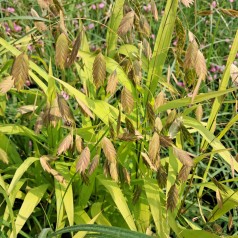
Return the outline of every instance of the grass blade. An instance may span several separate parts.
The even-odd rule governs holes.
[[[105,187],[112,197],[115,203],[121,214],[125,220],[131,230],[136,231],[137,229],[134,222],[132,215],[129,209],[128,205],[124,196],[121,190],[115,181],[110,180],[106,180],[103,176],[97,176],[97,178],[101,184]]]

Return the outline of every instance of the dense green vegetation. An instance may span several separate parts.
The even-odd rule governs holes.
[[[102,1],[58,0],[0,0],[0,214],[0,237],[75,237],[160,237],[199,238],[238,237],[237,207],[238,201],[238,162],[237,115],[238,57],[238,2],[230,1],[157,0],[153,1],[127,0]]]

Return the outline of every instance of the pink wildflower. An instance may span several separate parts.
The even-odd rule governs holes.
[[[214,0],[211,5],[212,5],[212,8],[216,8],[217,4],[216,0],[215,2]]]
[[[89,30],[94,28],[94,23],[90,23],[88,26],[88,28]]]
[[[22,29],[22,27],[18,25],[14,22],[14,28],[15,32],[20,32]]]
[[[14,13],[15,11],[15,9],[11,7],[7,7],[9,8],[6,8],[6,11],[10,13]]]
[[[98,8],[101,9],[103,9],[105,7],[105,3],[101,2],[102,3],[98,4]]]
[[[96,10],[96,5],[94,4],[92,4],[91,7],[93,10]]]

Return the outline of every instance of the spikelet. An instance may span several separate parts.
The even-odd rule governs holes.
[[[118,135],[118,139],[122,140],[123,141],[136,141],[144,138],[140,135],[138,133],[137,135],[137,131],[135,131],[136,133],[134,134],[129,133],[125,133]]]
[[[182,117],[179,117],[175,119],[169,128],[169,130],[168,134],[170,138],[175,138],[181,127],[182,123]]]
[[[81,45],[82,37],[82,33],[80,32],[77,37],[75,41],[70,55],[68,60],[66,64],[67,67],[70,67],[75,61],[77,57],[78,52]]]
[[[186,33],[182,23],[180,19],[177,16],[175,24],[175,33],[177,38],[177,42],[176,47],[179,57],[180,56],[184,47],[186,38]]]
[[[154,127],[155,119],[155,113],[153,108],[152,105],[148,102],[146,106],[147,117],[150,125],[153,127]]]
[[[152,14],[156,22],[157,21],[158,21],[159,18],[157,9],[156,4],[154,0],[152,0],[151,3],[151,8]]]
[[[173,152],[175,156],[179,159],[182,164],[187,166],[189,167],[193,167],[193,161],[189,155],[188,152],[185,151],[174,146],[173,147]]]
[[[196,74],[195,69],[191,68],[185,70],[185,74],[184,78],[185,82],[188,87],[194,86],[196,78]]]
[[[61,32],[65,34],[67,36],[68,36],[67,31],[67,29],[64,22],[64,15],[62,10],[60,10],[60,20],[59,24]]]
[[[152,56],[152,52],[149,42],[145,39],[147,38],[143,38],[143,44],[142,42],[143,46],[143,52],[144,54],[147,58],[148,59],[150,60]]]
[[[133,75],[133,80],[136,85],[139,85],[141,81],[142,77],[142,62],[138,60],[135,60],[133,63],[132,69]]]
[[[117,131],[117,135],[119,135],[121,124],[121,110],[119,106],[119,111],[117,121],[117,126],[116,131],[117,129],[116,133]]]
[[[116,155],[117,157],[116,151],[112,143],[108,138],[104,137],[103,138],[101,142],[102,144],[103,153],[104,151],[105,156],[110,163],[112,163],[116,162]]]
[[[152,162],[147,154],[143,152],[141,152],[142,157],[146,163],[150,168],[151,169],[156,172],[157,170],[157,169],[152,163]]]
[[[37,0],[37,1],[39,5],[42,9],[49,9],[49,7],[53,2],[53,0]]]
[[[171,111],[170,111],[166,120],[166,126],[167,126],[171,125],[176,118],[177,113],[175,109]]]
[[[156,177],[158,184],[160,188],[164,188],[166,186],[167,180],[167,174],[165,170],[162,166],[159,166]]]
[[[0,93],[6,94],[4,93],[6,93],[12,88],[14,84],[14,80],[13,80],[12,76],[9,76],[5,78],[0,84]]]
[[[238,17],[238,11],[233,9],[222,9],[221,7],[220,12],[221,10],[223,14],[224,13],[226,15],[233,17]]]
[[[196,118],[200,123],[202,120],[203,113],[203,109],[201,104],[198,104],[198,105],[195,112]]]
[[[128,184],[130,185],[130,181],[131,181],[130,175],[128,171],[125,167],[123,167],[123,171],[124,181]]]
[[[195,0],[180,0],[183,4],[185,7],[190,7],[190,3],[192,5],[194,1]]]
[[[6,152],[4,150],[0,148],[0,161],[6,164],[10,163],[9,162],[8,156]]]
[[[131,113],[134,107],[134,100],[132,95],[130,91],[125,87],[124,87],[121,93],[121,102],[123,110],[129,114]]]
[[[160,135],[160,144],[164,147],[169,147],[173,145],[172,139],[167,136]]]
[[[183,165],[179,172],[178,176],[178,180],[182,182],[186,182],[190,173],[191,169],[191,167],[189,166]]]
[[[216,192],[216,197],[217,203],[219,208],[221,209],[223,205],[223,199],[220,191],[217,187]]]
[[[80,174],[84,174],[90,162],[90,151],[88,147],[84,147],[86,148],[84,149],[79,157],[78,161],[76,165],[76,171]]]
[[[49,173],[50,173],[52,168],[51,167],[49,163],[47,162],[50,160],[48,156],[44,155],[40,157],[40,163],[43,169]]]
[[[108,79],[107,88],[106,87],[106,92],[111,94],[112,96],[116,91],[117,86],[118,82],[117,72],[115,69],[110,75]]]
[[[110,162],[107,160],[105,160],[103,168],[103,172],[106,178],[107,177],[108,177],[110,173],[109,164]]]
[[[49,156],[44,155],[40,157],[40,162],[43,169],[54,176],[55,179],[61,183],[61,184],[66,185],[66,182],[63,176],[59,174],[56,170],[51,168],[50,164],[47,162],[50,160]]]
[[[103,85],[106,75],[106,62],[104,58],[104,57],[101,52],[95,57],[95,59],[93,65],[93,77],[94,83],[97,89],[101,86]]]
[[[42,31],[46,31],[47,29],[47,27],[44,22],[40,21],[34,21],[34,24],[37,29],[37,30],[41,32]],[[34,17],[39,18],[39,16],[37,12],[32,8],[31,9],[31,15]]]
[[[79,135],[76,135],[75,140],[75,146],[78,153],[81,153],[83,148],[83,144],[82,139]]]
[[[222,184],[215,179],[216,178],[211,178],[211,180],[219,190],[227,194],[228,194],[227,190],[226,189],[223,185],[224,184]]]
[[[150,25],[147,20],[145,16],[141,15],[139,21],[140,30],[146,37],[150,37],[151,31]]]
[[[156,110],[165,103],[165,97],[163,92],[162,91],[156,96],[154,106],[154,110]]]
[[[109,169],[111,178],[115,181],[118,182],[118,176],[119,178],[118,173],[117,166],[117,162],[116,161],[114,162],[109,162]]]
[[[65,66],[66,61],[68,56],[68,49],[69,51],[68,45],[68,41],[67,36],[63,33],[61,33],[57,40],[56,44],[56,48],[55,61],[57,66],[58,66],[63,70]]]
[[[131,121],[126,117],[125,119],[126,127],[129,133],[131,134],[135,134],[135,129]]]
[[[38,133],[36,134],[40,133],[41,130],[43,125],[43,118],[44,114],[42,111],[38,116],[35,123],[34,128],[35,133]]]
[[[57,124],[62,117],[61,113],[60,112],[57,98],[55,98],[52,104],[49,109],[47,107],[46,112],[46,117],[48,117],[47,120],[47,124],[49,123],[54,127],[56,127]],[[44,118],[43,121],[45,121]]]
[[[111,119],[109,119],[109,130],[111,138],[113,141],[115,138],[115,133],[113,123]]]
[[[230,232],[234,224],[233,222],[233,218],[231,213],[229,213],[228,224],[228,229]]]
[[[135,15],[134,11],[131,11],[129,12],[123,17],[118,29],[118,32],[119,36],[123,36],[124,35],[129,31],[132,29],[134,20],[134,15]]]
[[[195,42],[195,38],[194,40],[190,42],[185,54],[184,69],[195,68],[197,54],[198,50],[198,46],[196,40]]]
[[[23,53],[22,53],[16,57],[13,65],[11,75],[12,73],[12,79],[14,80],[14,84],[16,88],[18,91],[22,89],[25,83],[28,78],[29,63],[27,54]]]
[[[57,96],[58,100],[58,104],[60,112],[63,118],[66,122],[69,125],[73,125],[75,124],[73,115],[70,108],[67,103],[67,102],[62,95],[59,95]]]
[[[231,64],[230,69],[230,76],[234,85],[237,86],[238,86],[238,68],[235,64]]]
[[[57,154],[60,155],[65,152],[70,148],[72,147],[73,143],[73,136],[71,133],[67,135],[60,144],[57,151]]]
[[[98,166],[99,162],[99,155],[95,155],[95,156],[92,161],[90,165],[88,170],[88,174],[89,176],[92,175],[92,174]]]
[[[53,169],[52,168],[50,172],[58,182],[66,186],[66,181],[63,176],[59,173],[57,173],[59,172]]]
[[[142,190],[141,186],[136,185],[136,187],[133,195],[133,199],[132,200],[133,204],[137,204],[136,203],[139,199],[142,192]]]
[[[161,132],[162,128],[163,130],[163,125],[161,120],[160,117],[156,117],[155,122],[155,129],[157,132]]]
[[[199,50],[198,49],[195,61],[196,62],[195,65],[195,69],[196,73],[200,79],[205,80],[207,74],[207,70],[206,63],[205,59],[201,51]]]
[[[77,101],[79,105],[81,110],[85,116],[88,116],[91,117],[94,121],[95,117],[91,111],[86,105],[87,104],[85,104],[77,97],[76,96],[76,101]]]
[[[160,138],[157,132],[154,132],[154,133],[149,143],[149,157],[153,164],[154,164],[155,160],[156,160],[157,154],[159,150],[160,146]]]
[[[178,191],[176,185],[174,185],[176,184],[172,185],[168,193],[167,204],[167,209],[171,211],[172,211],[177,207],[178,197],[179,197],[178,195]]]

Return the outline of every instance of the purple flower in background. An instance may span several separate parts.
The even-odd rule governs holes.
[[[33,45],[28,45],[27,48],[30,52],[33,52]]]
[[[69,99],[69,95],[64,91],[61,91],[61,94],[66,101]]]
[[[232,2],[233,4],[234,0],[229,0],[231,4]]]
[[[212,5],[212,8],[216,8],[217,4],[216,0],[215,2],[214,0],[211,5]]]
[[[146,12],[151,12],[151,4],[146,5],[148,6],[144,5],[143,8]]]
[[[92,4],[91,7],[93,10],[96,10],[96,5],[94,4]]]
[[[151,37],[154,41],[155,39],[155,35],[153,34],[151,34]]]
[[[22,29],[22,27],[18,25],[14,22],[13,24],[15,32],[20,32]]]
[[[180,81],[179,82],[178,80],[177,85],[181,87],[185,87],[185,86],[184,82]]]
[[[179,39],[177,39],[173,41],[173,45],[176,46],[177,46],[178,40]]]
[[[88,28],[89,30],[94,28],[94,23],[90,23],[88,26]]]
[[[210,72],[215,73],[217,70],[215,66],[213,66],[210,68]]]
[[[101,9],[103,9],[105,7],[105,3],[102,2],[98,4],[98,8]]]
[[[9,13],[14,13],[15,11],[15,9],[11,7],[7,7],[9,8],[6,8],[6,11]]]
[[[5,30],[8,34],[9,32],[10,34],[11,30],[8,24],[6,23],[3,24],[5,28]]]

